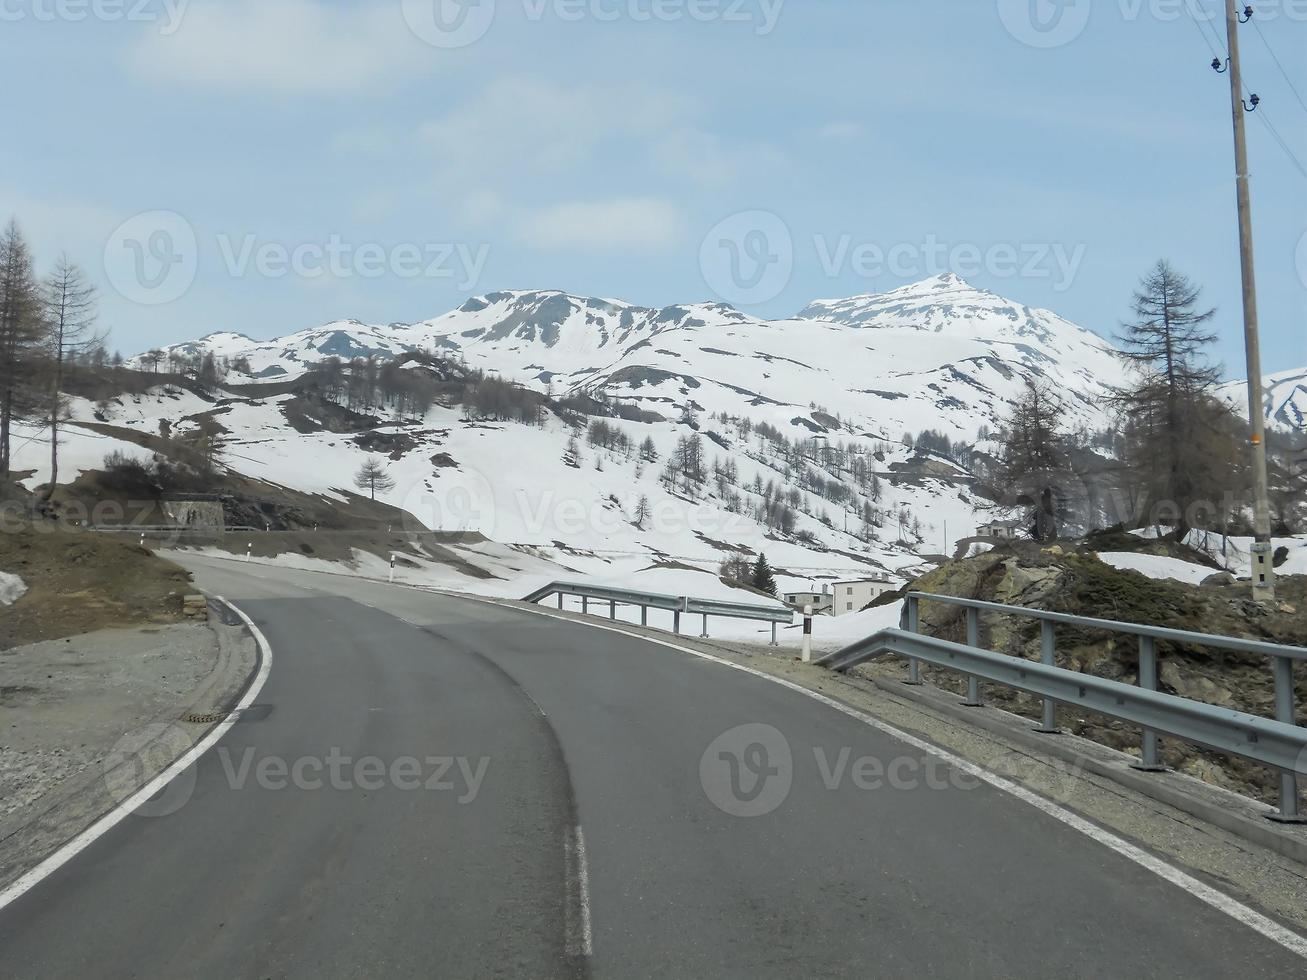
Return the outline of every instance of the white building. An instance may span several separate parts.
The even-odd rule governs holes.
[[[992,521],[977,528],[976,536],[981,537],[1006,540],[1015,539],[1021,536],[1022,529],[1026,525],[1020,520],[1007,520],[1005,521]]]
[[[831,610],[832,598],[828,586],[823,586],[825,591],[821,592],[810,591],[787,593],[782,596],[785,603],[795,607],[801,612],[805,606],[811,606],[814,614],[829,614]]]
[[[898,586],[886,576],[882,575],[866,578],[836,582],[832,587],[832,614],[838,616],[860,611],[872,601],[887,593],[896,591]]]

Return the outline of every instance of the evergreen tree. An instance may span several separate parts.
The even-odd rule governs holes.
[[[1182,538],[1190,527],[1185,513],[1202,494],[1202,472],[1211,468],[1211,439],[1223,413],[1214,413],[1210,392],[1220,379],[1219,368],[1207,362],[1206,351],[1217,337],[1207,326],[1215,314],[1215,309],[1198,309],[1200,289],[1163,259],[1143,279],[1133,298],[1133,320],[1125,324],[1118,340],[1123,358],[1137,373],[1133,383],[1114,392],[1115,407],[1130,421],[1134,434],[1127,451],[1127,462],[1134,478],[1141,480],[1150,511],[1165,504],[1176,519],[1176,535]]]
[[[1057,538],[1066,498],[1064,486],[1067,458],[1065,437],[1061,430],[1062,407],[1046,383],[1028,378],[1023,394],[1013,406],[1002,433],[998,478],[1003,486],[1001,498],[1005,503],[1029,506],[1033,512],[1032,536],[1039,541]]]
[[[764,553],[760,552],[751,570],[749,584],[761,591],[773,596],[777,595],[777,588],[772,569],[768,563]]]

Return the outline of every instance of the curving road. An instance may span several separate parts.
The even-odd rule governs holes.
[[[255,704],[197,765],[192,789],[170,815],[129,817],[0,913],[0,975],[4,977],[510,977],[1083,976],[1302,976],[1302,959],[1142,867],[1012,796],[963,775],[843,713],[762,678],[627,636],[509,609],[335,577],[187,558],[201,585],[236,602],[262,630],[275,653],[271,673]]]

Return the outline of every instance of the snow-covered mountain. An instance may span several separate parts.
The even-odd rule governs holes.
[[[973,439],[981,426],[993,426],[1029,377],[1047,378],[1064,397],[1069,423],[1095,425],[1103,420],[1095,399],[1121,369],[1108,342],[1050,312],[1026,307],[946,275],[884,294],[815,303],[791,320],[762,321],[719,303],[655,309],[557,292],[502,292],[472,299],[458,309],[421,323],[376,325],[345,320],[264,342],[225,332],[170,349],[188,357],[202,352],[250,365],[248,381],[290,379],[326,357],[388,357],[408,351],[444,352],[490,373],[561,394],[580,391],[599,393],[665,416],[678,416],[688,406],[699,412],[745,414],[788,431],[829,434],[837,431],[896,440],[905,433],[934,429],[955,438]]]
[[[498,291],[428,321],[379,325],[344,320],[266,341],[224,332],[163,351],[187,359],[210,353],[229,366],[225,391],[167,384],[95,405],[76,397],[63,439],[61,479],[98,467],[110,450],[140,456],[162,430],[181,435],[200,426],[221,433],[226,467],[250,479],[337,503],[348,521],[355,471],[367,459],[382,459],[396,486],[377,495],[433,529],[480,532],[504,549],[493,562],[468,550],[464,557],[512,594],[516,575],[578,573],[655,588],[659,575],[701,575],[710,594],[722,558],[766,552],[784,590],[855,573],[911,574],[927,555],[947,552],[993,514],[959,464],[904,442],[928,430],[966,442],[999,425],[1028,378],[1046,381],[1061,397],[1068,426],[1103,427],[1102,387],[1121,378],[1122,366],[1108,342],[1053,313],[1024,306],[946,275],[882,294],[815,302],[793,318],[766,322],[719,303],[652,308],[552,291]],[[402,357],[404,369],[440,372],[453,393],[417,416],[378,395],[350,393],[348,410],[290,383],[327,357],[388,359],[417,352],[444,358]],[[561,398],[584,395],[607,404],[598,434],[566,411],[544,412],[541,426],[498,421],[466,410],[460,363]],[[1307,401],[1301,372],[1287,372],[1267,388],[1279,419],[1300,426]],[[19,447],[17,465],[33,488],[47,476],[49,455],[36,433]],[[696,442],[704,476],[694,485],[666,474],[665,464],[687,440]],[[158,358],[142,354],[137,363],[149,371]],[[458,585],[467,570],[446,568]]]
[[[1269,375],[1264,380],[1263,394],[1268,424],[1285,430],[1307,433],[1307,366]],[[1222,385],[1221,396],[1244,418],[1248,418],[1247,387],[1244,380]]]

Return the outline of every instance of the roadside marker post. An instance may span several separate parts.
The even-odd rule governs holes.
[[[811,663],[811,644],[813,620],[813,607],[806,604],[803,608],[804,623],[803,627],[802,648],[802,652],[801,657],[803,663]]]
[[[395,552],[390,552],[389,571],[389,582],[394,583],[395,567]]]
[[[252,553],[252,541],[247,544],[247,553],[246,560],[247,562],[251,561]]]

